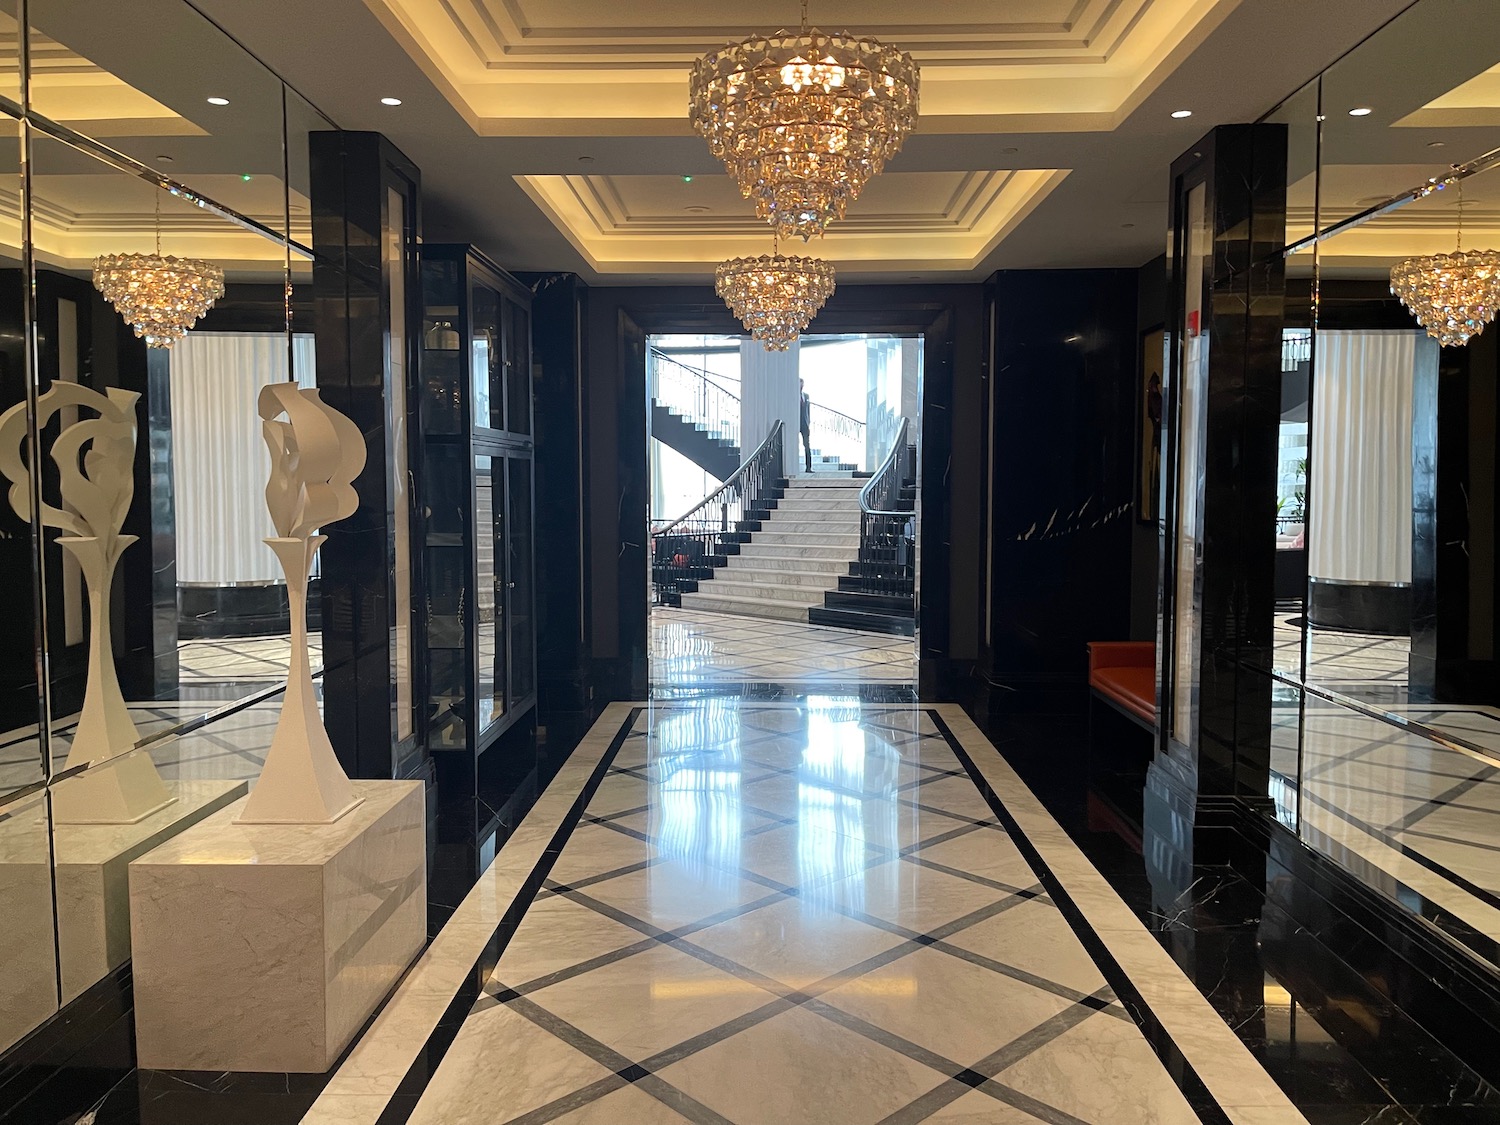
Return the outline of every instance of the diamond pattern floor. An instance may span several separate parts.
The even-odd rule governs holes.
[[[793,708],[715,700],[644,710],[621,747],[410,1120],[419,1125],[504,1122],[830,1123],[993,1122],[1003,1125],[1189,1125],[1198,1119],[926,711],[809,701]]]

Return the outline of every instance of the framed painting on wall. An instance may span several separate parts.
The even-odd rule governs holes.
[[[1138,416],[1140,431],[1137,483],[1137,512],[1140,522],[1155,523],[1160,518],[1162,445],[1164,338],[1164,327],[1159,326],[1142,334]]]

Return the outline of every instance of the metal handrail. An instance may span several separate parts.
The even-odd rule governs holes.
[[[885,461],[861,489],[860,504],[862,513],[893,516],[911,514],[892,509],[879,508],[874,504],[890,502],[884,498],[876,499],[877,490],[892,491],[898,496],[905,476],[896,472],[897,458],[906,456],[909,420],[903,417],[895,439]],[[896,482],[894,489],[890,489],[890,482],[893,478]]]
[[[653,363],[653,400],[676,413],[713,436],[738,446],[740,442],[741,401],[738,395],[722,386],[704,371],[693,368],[653,348],[651,352]]]
[[[915,512],[896,508],[907,479],[911,455],[907,441],[909,419],[903,418],[890,452],[880,467],[860,491],[861,524],[860,548],[857,579],[864,593],[909,600],[914,608],[915,588]]]
[[[682,369],[696,376],[711,386],[736,402],[740,402],[740,396],[729,390],[712,378],[706,370],[693,367],[682,362],[659,348],[653,347],[649,350],[653,356]]]
[[[762,443],[725,482],[680,518],[654,523],[651,532],[652,579],[658,604],[680,605],[681,594],[696,591],[699,582],[713,577],[714,570],[727,564],[729,555],[735,553],[767,515],[766,503],[780,498],[783,478],[783,423],[777,420]]]

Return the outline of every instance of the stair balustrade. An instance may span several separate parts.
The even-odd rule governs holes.
[[[738,447],[740,443],[741,400],[737,395],[717,382],[705,371],[689,366],[653,347],[650,354],[653,366],[652,396],[658,404],[674,412],[711,435]]]
[[[700,581],[712,578],[714,569],[727,566],[729,560],[770,515],[771,507],[783,497],[786,480],[783,474],[783,422],[777,421],[765,439],[728,480],[685,515],[674,520],[657,521],[653,524],[651,549],[653,592],[656,605],[681,605],[681,594],[696,592]]]
[[[908,443],[909,420],[903,418],[895,440],[885,460],[861,491],[861,539],[858,566],[860,587],[864,593],[914,599],[916,515],[906,496],[915,484],[914,452]]]

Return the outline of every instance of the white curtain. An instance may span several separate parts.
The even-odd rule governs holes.
[[[777,419],[784,422],[783,439],[784,472],[793,475],[802,471],[804,460],[800,442],[799,342],[793,342],[786,352],[769,352],[758,341],[742,340],[741,345],[741,441],[742,459],[749,456],[766,437]]]
[[[180,584],[218,585],[272,583],[283,577],[274,556],[261,540],[275,534],[263,498],[270,459],[262,438],[256,400],[263,385],[288,380],[288,352],[285,334],[190,332],[170,352],[174,495],[176,522],[177,579]],[[302,387],[315,385],[313,336],[300,334],[293,339],[295,379]]]
[[[1340,581],[1392,584],[1411,582],[1413,387],[1418,364],[1437,364],[1437,346],[1420,331],[1319,331],[1316,336],[1311,427],[1308,543],[1310,576]]]

